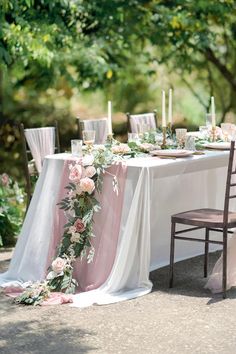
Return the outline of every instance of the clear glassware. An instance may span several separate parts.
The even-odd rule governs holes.
[[[187,129],[185,128],[178,128],[176,129],[175,129],[177,144],[177,148],[179,149],[183,149],[183,147],[184,147],[187,134]]]
[[[209,126],[199,126],[200,137],[203,139],[208,140],[210,136],[210,133]]]
[[[185,144],[185,149],[188,150],[194,151],[196,150],[195,143],[195,137],[191,135],[190,135],[186,137]]]
[[[72,141],[71,139],[71,152],[73,156],[76,156],[81,157],[82,155],[82,140],[77,139],[73,139]]]
[[[83,140],[84,144],[88,146],[90,148],[92,147],[95,141],[95,130],[83,130],[82,133]]]
[[[221,126],[222,133],[223,135],[223,139],[226,141],[230,141],[234,138],[235,134],[236,126],[234,124],[230,123],[222,123]]]

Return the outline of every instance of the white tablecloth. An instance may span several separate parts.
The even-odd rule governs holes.
[[[223,208],[223,204],[228,158],[228,152],[222,151],[211,151],[203,155],[173,160],[165,160],[153,157],[131,159],[127,161],[128,169],[123,206],[119,239],[115,261],[110,275],[105,284],[98,289],[74,296],[74,306],[85,306],[95,303],[110,303],[142,295],[151,291],[152,285],[149,279],[149,271],[169,263],[170,227],[170,218],[172,214],[182,211],[201,207]],[[57,198],[64,161],[72,155],[66,154],[49,155],[45,160],[42,172],[39,179],[8,271],[0,276],[0,285],[5,286],[30,281],[42,280],[45,275],[45,270],[49,245],[53,227],[53,212]],[[203,245],[196,243],[181,243],[176,246],[176,260],[184,259],[203,253]]]

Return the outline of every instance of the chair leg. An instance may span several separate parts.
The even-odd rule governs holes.
[[[171,227],[171,240],[170,257],[170,268],[169,283],[169,287],[172,288],[173,286],[173,279],[174,273],[173,275],[174,269],[174,257],[175,239],[175,231],[176,223],[174,222],[172,222]]]
[[[227,280],[227,228],[225,229],[224,227],[223,234],[223,261],[222,278],[222,287],[223,299],[226,299]]]
[[[204,264],[204,277],[206,278],[208,274],[208,263],[209,247],[209,230],[207,227],[205,230],[205,247]]]

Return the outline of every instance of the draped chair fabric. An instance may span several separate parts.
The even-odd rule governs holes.
[[[26,140],[32,155],[35,161],[36,168],[39,174],[41,172],[42,168],[43,160],[46,155],[50,155],[54,153],[55,149],[55,127],[44,127],[42,128],[41,128],[24,129],[24,132]]]
[[[131,132],[134,133],[139,133],[139,125],[143,125],[144,124],[149,126],[151,130],[152,129],[156,129],[157,128],[156,123],[155,113],[144,113],[146,114],[129,115]]]
[[[108,131],[107,122],[107,118],[100,118],[102,119],[86,120],[80,120],[79,118],[80,129],[82,133],[82,130],[95,130],[96,134],[95,135],[95,144],[104,144],[107,138]]]

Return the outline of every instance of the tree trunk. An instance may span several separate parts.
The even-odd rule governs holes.
[[[0,68],[0,125],[3,124],[4,119],[3,110],[3,71],[1,70],[1,66]]]
[[[209,48],[207,48],[203,53],[207,60],[211,62],[219,71],[229,83],[231,86],[234,92],[236,93],[236,80],[233,73],[231,73],[225,65],[221,63],[221,62],[215,55],[213,51]]]

